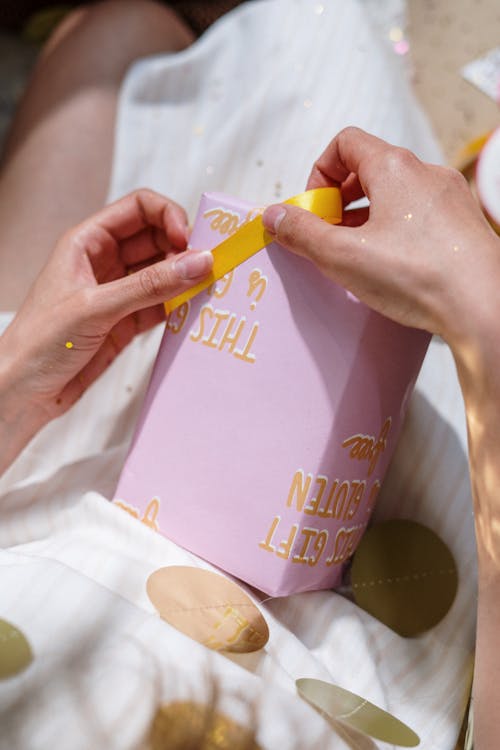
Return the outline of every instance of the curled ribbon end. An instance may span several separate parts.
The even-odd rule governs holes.
[[[289,199],[284,203],[297,206],[315,214],[331,224],[339,224],[342,220],[342,197],[340,189],[335,187],[324,187],[306,191]]]

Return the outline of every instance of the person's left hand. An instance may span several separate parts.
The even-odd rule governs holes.
[[[60,240],[11,325],[0,339],[0,408],[0,412],[19,415],[22,402],[22,419],[31,423],[28,431],[33,433],[45,423],[67,410],[110,364],[134,336],[165,319],[162,302],[182,292],[205,277],[212,269],[212,254],[186,250],[187,224],[185,212],[174,202],[150,190],[139,190],[114,203],[67,233]]]

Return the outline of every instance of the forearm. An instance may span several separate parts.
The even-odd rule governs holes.
[[[496,687],[500,682],[500,327],[497,323],[498,317],[492,314],[488,330],[480,336],[480,345],[467,347],[457,356],[457,367],[464,395],[467,417],[471,479],[473,494],[478,559],[479,589],[475,672],[474,682],[475,750],[496,750],[500,745],[500,727],[497,714],[499,701]]]

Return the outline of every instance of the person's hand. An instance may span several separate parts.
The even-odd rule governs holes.
[[[330,226],[315,216],[296,207],[281,205],[270,206],[263,214],[264,224],[280,244],[316,263],[325,274],[345,287],[374,309],[401,323],[439,333],[451,343],[473,338],[486,322],[499,320],[500,244],[475,202],[463,177],[455,170],[423,163],[409,151],[395,147],[356,128],[347,128],[335,137],[314,165],[307,187],[340,186],[345,207],[363,196],[369,197],[370,207],[345,210],[342,226]]]
[[[166,318],[161,302],[180,293],[206,276],[212,268],[212,253],[185,251],[187,239],[187,223],[184,211],[173,202],[150,190],[139,190],[116,202],[65,234],[60,240],[11,325],[0,339],[0,420],[7,414],[19,416],[32,434],[46,422],[68,409],[109,365],[134,336]]]
[[[336,136],[314,166],[307,187],[340,186],[345,207],[362,196],[368,196],[371,206],[345,211],[341,226],[330,226],[313,215],[293,206],[271,205],[263,214],[264,224],[280,244],[316,263],[327,276],[340,283],[376,310],[401,323],[440,333],[452,347],[466,407],[471,485],[473,494],[479,574],[478,618],[474,683],[474,746],[482,750],[499,747],[499,727],[495,712],[499,700],[491,688],[500,674],[499,623],[500,615],[500,463],[498,459],[500,444],[500,239],[493,233],[473,199],[464,179],[456,171],[422,163],[410,152],[392,146],[360,130],[349,128]]]

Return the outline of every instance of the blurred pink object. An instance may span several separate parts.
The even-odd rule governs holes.
[[[394,46],[394,51],[399,55],[404,55],[408,53],[410,48],[409,42],[405,39],[401,39],[401,40],[395,43]]]

